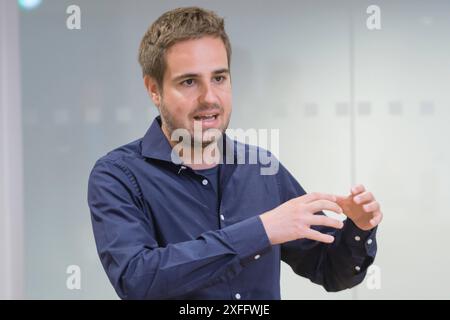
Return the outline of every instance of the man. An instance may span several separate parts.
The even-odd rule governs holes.
[[[212,12],[194,7],[176,9],[163,14],[148,30],[141,43],[139,55],[145,86],[160,114],[153,122],[144,137],[112,151],[97,161],[90,175],[88,197],[96,243],[102,264],[118,295],[124,299],[280,299],[280,260],[288,263],[296,273],[322,286],[328,291],[337,291],[353,287],[364,279],[368,266],[373,262],[376,251],[375,233],[382,216],[378,202],[362,185],[354,186],[348,196],[306,192],[282,164],[274,174],[261,174],[263,163],[243,164],[239,159],[261,149],[238,143],[222,133],[227,129],[231,113],[230,43],[224,29],[224,20]],[[344,214],[349,218],[344,222],[325,216],[322,209]],[[207,148],[215,145],[215,157],[203,157]],[[173,138],[178,129],[185,133],[182,142]],[[181,146],[182,151],[174,154],[174,150]]]

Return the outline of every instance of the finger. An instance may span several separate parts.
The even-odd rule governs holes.
[[[339,195],[335,195],[337,201],[341,201],[349,199],[349,198],[353,196],[351,195],[345,196]]]
[[[330,243],[334,242],[334,237],[330,235],[321,233],[317,231],[312,229],[309,229],[305,231],[305,233],[304,237],[308,239],[317,241],[325,243]]]
[[[378,211],[378,215],[377,213],[370,221],[370,224],[374,227],[380,224],[383,218],[383,214],[382,213]]]
[[[373,212],[373,217],[378,217],[376,216],[382,215],[382,214],[381,210],[375,210],[377,211]]]
[[[354,186],[351,190],[352,195],[356,195],[360,193],[365,191],[365,187],[361,184],[358,184]]]
[[[338,229],[342,229],[344,225],[342,221],[325,216],[321,215],[313,215],[305,218],[305,222],[310,225],[315,226],[324,226],[333,228]]]
[[[308,211],[313,214],[319,212],[323,210],[327,210],[335,212],[340,214],[344,212],[343,211],[341,207],[336,203],[328,200],[315,200],[317,201],[310,202],[307,206]]]
[[[349,199],[351,202],[352,196],[352,195],[345,196],[337,195],[336,196],[336,203],[340,206],[342,207]]]
[[[370,212],[374,212],[379,210],[380,208],[379,203],[376,201],[374,201],[363,205],[363,209],[364,211],[369,213]]]
[[[374,199],[374,197],[372,193],[368,191],[364,191],[366,192],[363,192],[354,197],[354,202],[357,204],[361,204],[373,201]]]
[[[297,198],[303,203],[309,203],[313,201],[320,200],[327,200],[335,202],[337,200],[335,196],[331,194],[321,193],[317,192],[313,192],[302,196]]]

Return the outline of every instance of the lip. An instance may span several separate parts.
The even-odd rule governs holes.
[[[219,112],[213,112],[209,111],[211,112],[205,112],[199,113],[193,116],[194,119],[197,120],[201,120],[197,118],[202,117],[215,116],[217,118],[219,116]]]
[[[202,126],[202,129],[215,128],[217,128],[219,125],[219,120],[220,114],[218,113],[201,113],[194,116],[194,121],[196,121],[201,122]],[[198,119],[198,117],[205,117],[208,116],[214,116],[213,118],[209,119]]]

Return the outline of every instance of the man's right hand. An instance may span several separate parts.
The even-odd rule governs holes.
[[[337,199],[334,195],[319,193],[316,192],[304,195],[290,200],[271,210],[260,215],[263,224],[268,237],[272,245],[280,244],[294,240],[304,238],[319,241],[325,243],[333,243],[334,237],[330,235],[321,233],[315,230],[311,229],[311,226],[325,226],[340,229],[343,227],[343,222],[323,215],[314,215],[323,210],[327,210],[339,213],[343,213],[342,208],[336,203]]]

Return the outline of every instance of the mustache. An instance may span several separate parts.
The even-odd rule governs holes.
[[[213,112],[213,111],[222,113],[223,107],[218,104],[215,104],[206,106],[204,105],[199,107],[191,113],[191,116],[193,116],[199,113],[204,112]]]

